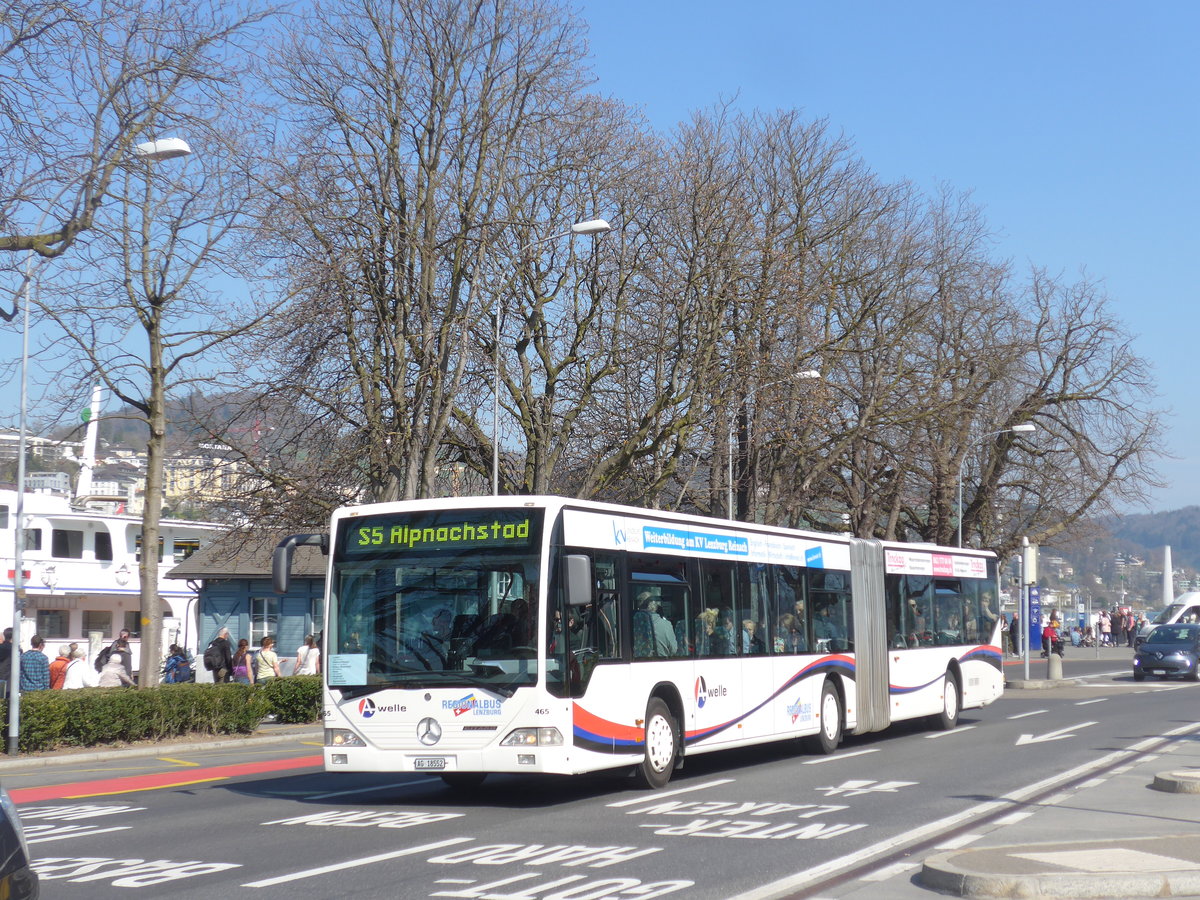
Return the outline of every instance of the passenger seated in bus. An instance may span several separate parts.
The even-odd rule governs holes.
[[[752,619],[744,619],[742,623],[741,644],[741,654],[746,655],[759,655],[766,652],[757,622]]]
[[[704,657],[712,654],[713,638],[715,631],[718,614],[717,608],[706,608],[695,619],[695,650],[697,656]]]
[[[828,649],[835,650],[844,647],[845,639],[844,629],[832,616],[832,604],[826,604],[818,608],[814,624],[814,633],[818,641],[825,641]]]
[[[641,656],[666,657],[675,656],[677,649],[677,645],[673,625],[659,614],[660,604],[649,592],[643,592],[638,596],[637,607],[634,614],[634,630],[635,654]]]
[[[807,643],[799,622],[793,613],[783,613],[778,620],[774,640],[774,651],[781,653],[795,653],[807,650]]]
[[[712,636],[710,650],[710,654],[714,656],[729,656],[736,655],[737,649],[737,629],[734,623],[732,609],[724,608],[719,612]]]

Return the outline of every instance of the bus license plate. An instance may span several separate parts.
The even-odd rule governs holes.
[[[446,757],[423,757],[414,759],[414,768],[418,770],[441,770],[446,768]]]

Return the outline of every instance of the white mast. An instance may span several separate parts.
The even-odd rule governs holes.
[[[81,501],[92,493],[92,476],[96,461],[96,456],[98,436],[98,424],[102,389],[100,384],[96,384],[93,392],[90,409],[90,416],[87,422],[83,452],[80,462],[80,468],[75,495],[76,502]]]
[[[1163,608],[1167,608],[1174,600],[1173,587],[1173,572],[1171,548],[1170,545],[1166,545],[1164,551],[1163,575],[1162,590]]]

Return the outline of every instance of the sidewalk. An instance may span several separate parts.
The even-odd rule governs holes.
[[[252,735],[216,735],[187,740],[166,741],[158,743],[144,743],[23,755],[14,758],[0,755],[0,776],[6,771],[26,771],[39,768],[62,766],[140,756],[167,756],[185,754],[190,752],[247,747],[293,741],[322,741],[323,733],[320,724],[285,725],[263,722]]]
[[[1012,812],[955,836],[929,851],[915,852],[912,860],[887,866],[832,893],[843,898],[914,900],[942,895],[985,898],[1126,898],[1163,897],[1200,899],[1200,768],[1200,729],[1168,738],[1151,754],[1137,757],[1033,803],[1015,804]]]

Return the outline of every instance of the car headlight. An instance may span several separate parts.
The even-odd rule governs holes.
[[[362,747],[367,746],[362,738],[351,730],[339,728],[326,728],[324,732],[324,746],[341,748],[348,747]]]
[[[518,728],[509,733],[501,742],[501,746],[562,746],[564,742],[561,732],[555,727],[532,727],[530,728]]]

